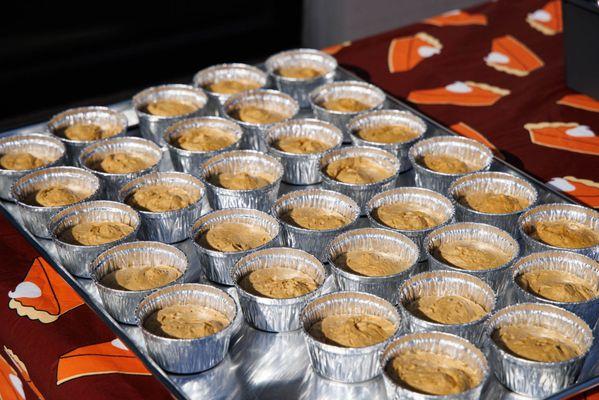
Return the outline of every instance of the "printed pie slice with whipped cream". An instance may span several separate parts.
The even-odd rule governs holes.
[[[342,50],[342,49],[351,45],[351,41],[346,41],[339,44],[334,45],[323,48],[322,51],[328,54],[333,55],[337,53]]]
[[[392,40],[389,46],[388,53],[388,68],[391,73],[404,72],[412,69],[424,60],[435,55],[440,53],[443,46],[439,40],[432,36],[424,32],[420,32],[414,35],[403,37],[399,37]]]
[[[510,93],[509,90],[482,83],[467,81],[457,81],[442,87],[430,89],[417,90],[410,92],[407,99],[412,102],[418,104],[442,104],[468,106],[489,106],[494,104],[502,98]]]
[[[452,10],[425,20],[422,22],[424,23],[440,27],[447,26],[481,25],[487,25],[487,17],[483,14],[473,14],[460,10]]]
[[[0,399],[15,400],[25,400],[26,398],[22,381],[15,370],[1,354],[0,356]]]
[[[599,101],[589,96],[582,94],[570,94],[566,95],[556,102],[559,104],[564,105],[580,109],[593,112],[599,112]]]
[[[590,207],[599,208],[599,183],[586,179],[581,179],[571,176],[562,177],[554,177],[547,183]]]
[[[554,148],[575,152],[595,155],[599,155],[599,138],[588,125],[581,125],[575,122],[542,122],[540,123],[529,123],[524,125],[524,128],[528,130],[532,142],[539,145]]]
[[[528,14],[526,20],[529,25],[535,29],[546,35],[554,35],[563,31],[562,11],[561,0],[551,0],[542,8]]]
[[[29,387],[36,395],[39,400],[44,400],[44,397],[33,382],[30,377],[27,369],[25,365],[15,353],[10,349],[4,346],[4,350],[5,352],[11,360],[18,370],[22,377],[25,382]],[[0,400],[5,398],[0,395]]]
[[[463,136],[477,141],[481,143],[490,148],[493,153],[500,158],[504,158],[498,148],[492,143],[482,134],[462,121],[457,123],[452,125],[451,124],[450,129],[459,134]]]
[[[484,58],[485,63],[489,66],[499,71],[522,77],[539,68],[544,65],[543,61],[525,45],[511,35],[506,35],[498,38],[493,39],[490,53]]]

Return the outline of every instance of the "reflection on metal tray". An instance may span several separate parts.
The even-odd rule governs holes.
[[[162,370],[147,354],[139,327],[118,323],[105,311],[92,280],[73,277],[57,262],[56,249],[51,241],[37,238],[20,228],[34,245],[53,262],[59,272],[127,345],[143,359],[149,368],[172,392],[178,398],[201,399],[359,399],[387,399],[382,377],[378,377],[370,381],[356,384],[345,384],[325,379],[316,374],[311,368],[306,348],[300,331],[281,333],[270,333],[257,330],[246,324],[239,312],[239,331],[232,339],[229,352],[224,361],[212,369],[199,374],[185,375],[170,374]],[[539,191],[539,203],[556,202],[573,202],[569,198],[536,180],[499,159],[495,159],[490,170],[510,173],[528,179]],[[428,128],[425,137],[453,133],[442,126],[393,98],[388,97],[384,108],[409,110],[422,117],[426,122]],[[492,375],[484,390],[482,399],[515,399],[526,398],[507,391]],[[578,381],[583,382],[599,373],[597,343],[594,343]],[[130,134],[137,135],[137,120],[129,102],[114,104],[113,108],[125,111],[130,121]],[[8,202],[2,202],[6,215],[21,226],[20,216],[15,205]],[[192,257],[190,268],[197,281],[211,283],[202,275],[197,258]],[[413,171],[401,173],[397,186],[414,186]],[[36,132],[45,131],[45,123],[21,128],[15,132]],[[340,67],[335,80],[360,79]],[[188,255],[194,254],[190,240],[175,244]],[[280,194],[306,187],[281,184]],[[357,227],[367,226],[369,221],[362,216]],[[235,288],[219,286],[235,297]],[[302,110],[300,117],[311,116],[310,110]],[[170,160],[161,169],[173,169]]]

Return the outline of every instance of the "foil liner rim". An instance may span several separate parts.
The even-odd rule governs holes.
[[[47,123],[47,128],[51,135],[64,143],[81,146],[110,139],[121,135],[127,131],[128,125],[127,117],[121,112],[104,106],[85,106],[83,107],[76,107],[67,109],[57,114],[53,115]],[[121,122],[122,127],[120,131],[111,137],[93,140],[75,140],[60,136],[55,133],[57,123],[64,118],[70,115],[76,115],[88,112],[104,112],[113,116]]]
[[[381,89],[376,86],[363,81],[353,80],[348,80],[346,81],[341,81],[326,83],[313,90],[309,95],[309,101],[311,107],[318,110],[323,113],[334,115],[346,116],[359,114],[363,112],[374,110],[383,105],[387,96]],[[361,89],[365,89],[377,94],[378,96],[382,96],[382,101],[365,110],[357,112],[351,111],[339,111],[326,109],[318,104],[315,99],[321,92],[321,91],[340,86],[349,86],[360,87]]]
[[[318,160],[329,150],[338,149],[342,146],[343,140],[343,134],[341,130],[335,126],[325,121],[310,117],[311,118],[301,118],[293,119],[273,124],[268,128],[265,134],[268,150],[278,156],[293,159],[307,159]],[[292,125],[295,124],[299,125],[304,124],[317,124],[328,129],[333,132],[335,132],[335,135],[339,134],[339,140],[337,144],[320,152],[314,153],[292,153],[281,150],[272,145],[272,141],[271,132],[288,124]]]
[[[224,103],[222,107],[225,117],[235,122],[243,127],[259,128],[264,129],[271,126],[276,123],[255,123],[243,121],[235,118],[229,114],[229,110],[234,103],[242,103],[246,98],[254,96],[269,97],[276,97],[283,99],[291,104],[294,110],[291,115],[287,116],[282,120],[276,122],[284,122],[292,119],[297,115],[300,110],[299,103],[292,97],[281,91],[273,89],[255,89],[251,90],[245,91],[230,95]]]
[[[409,148],[417,142],[422,140],[427,130],[428,130],[426,124],[422,118],[407,110],[391,109],[374,109],[357,115],[348,121],[346,127],[348,132],[352,138],[358,145],[362,146],[390,148]],[[367,140],[360,137],[356,134],[354,125],[364,119],[385,117],[383,116],[396,117],[403,116],[414,119],[418,124],[423,126],[423,129],[418,129],[418,135],[415,137],[406,141],[398,142],[386,143]]]
[[[25,170],[12,170],[0,168],[0,176],[16,176],[23,175],[39,171],[51,167],[58,166],[58,163],[63,160],[66,154],[66,148],[63,142],[58,137],[44,133],[35,132],[37,133],[17,133],[8,135],[0,138],[0,145],[5,142],[9,142],[17,138],[26,138],[48,140],[61,149],[62,153],[57,159],[45,165],[33,169]]]
[[[248,64],[242,63],[220,63],[205,68],[195,73],[192,79],[193,86],[198,88],[202,87],[200,81],[201,75],[212,72],[224,69],[236,69],[249,71],[263,76],[264,81],[261,85],[261,89],[265,87],[267,83],[267,74],[260,69],[254,66]],[[223,95],[223,93],[216,92],[203,88],[202,89],[206,92],[216,96]],[[225,94],[229,96],[229,94]]]
[[[198,117],[186,118],[175,123],[166,128],[163,137],[167,147],[181,155],[188,156],[217,154],[223,152],[234,150],[236,145],[239,143],[242,138],[243,132],[238,124],[228,119],[217,116],[204,116]],[[233,132],[237,139],[231,144],[222,148],[214,150],[189,150],[178,147],[172,144],[170,140],[170,135],[175,133],[180,129],[184,129],[188,125],[200,124],[201,123],[211,121],[220,122],[224,122],[236,125],[235,132]]]
[[[176,118],[185,118],[201,109],[205,108],[208,102],[208,97],[202,88],[197,87],[185,84],[162,84],[160,85],[150,86],[136,93],[132,98],[132,102],[135,112],[149,119],[156,120],[166,120]],[[202,99],[204,103],[196,109],[190,112],[184,114],[172,116],[167,116],[157,115],[145,112],[142,108],[146,104],[143,100],[145,97],[154,92],[170,91],[168,90],[185,90]]]
[[[308,84],[323,78],[325,79],[332,78],[335,74],[338,64],[337,60],[330,55],[320,50],[309,48],[297,48],[295,49],[285,50],[272,55],[264,63],[268,74],[272,76],[275,79],[292,83],[303,83]],[[334,66],[323,74],[315,77],[306,79],[304,78],[287,77],[276,74],[272,63],[275,58],[281,58],[296,54],[299,56],[306,54],[318,56]]]

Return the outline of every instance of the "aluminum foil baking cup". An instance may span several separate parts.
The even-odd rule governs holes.
[[[136,94],[132,100],[133,105],[139,120],[139,127],[142,137],[152,141],[162,147],[166,144],[163,137],[166,128],[176,122],[187,118],[201,116],[206,114],[207,110],[208,97],[203,90],[189,85],[179,84],[167,84],[148,88]],[[198,107],[196,110],[186,114],[174,116],[161,116],[148,113],[145,109],[152,102],[165,99],[176,100],[192,104]]]
[[[531,236],[537,222],[565,220],[578,223],[587,226],[599,234],[599,212],[595,210],[583,206],[570,204],[555,203],[553,204],[546,204],[537,206],[527,211],[520,216],[518,220],[518,227],[525,246],[525,255],[534,252],[554,250],[561,251],[569,251],[587,256],[599,261],[599,243],[592,246],[581,248],[563,248],[546,244],[536,239]]]
[[[198,175],[202,165],[205,161],[214,156],[223,152],[234,150],[239,148],[243,132],[239,125],[227,119],[216,117],[200,117],[186,119],[173,124],[166,129],[164,135],[164,139],[167,145],[172,163],[175,170],[195,175]],[[176,141],[187,130],[201,127],[208,127],[225,131],[229,133],[235,137],[235,142],[218,150],[206,151],[186,150],[181,148],[176,145]]]
[[[28,133],[26,134],[16,134],[7,136],[0,138],[0,155],[11,153],[27,152],[40,158],[51,160],[48,164],[38,168],[29,170],[10,170],[0,168],[0,199],[15,201],[11,196],[11,186],[20,178],[34,171],[63,164],[65,160],[65,147],[60,140],[46,134],[36,133]]]
[[[184,253],[173,246],[157,242],[141,241],[121,244],[101,253],[90,265],[90,272],[93,282],[97,289],[103,304],[110,315],[121,323],[136,325],[137,321],[135,314],[135,309],[142,299],[159,288],[144,290],[132,290],[118,289],[106,286],[101,282],[104,277],[110,273],[125,268],[156,266],[170,266],[180,271],[181,276],[167,285],[183,283],[188,267],[188,260]]]
[[[396,155],[399,161],[400,166],[399,171],[403,172],[412,168],[408,155],[409,148],[423,137],[427,129],[426,123],[419,117],[409,111],[397,110],[376,110],[361,114],[351,119],[347,125],[346,130],[350,137],[353,144],[357,146],[372,146],[386,150]],[[384,143],[365,140],[358,135],[361,130],[383,126],[392,126],[394,125],[405,126],[417,133],[416,137],[404,142],[388,143]]]
[[[231,337],[234,332],[235,324],[232,323],[236,318],[238,312],[236,303],[232,297],[224,291],[209,285],[189,283],[173,285],[155,292],[147,296],[138,306],[135,313],[144,338],[149,355],[154,360],[164,369],[173,373],[184,374],[197,373],[212,368],[223,360],[227,353]],[[168,338],[156,335],[144,328],[144,321],[149,315],[165,307],[186,304],[196,305],[210,308],[220,312],[232,322],[222,330],[212,335],[193,339],[184,339]]]
[[[545,398],[571,385],[575,382],[593,342],[593,335],[591,330],[585,322],[574,314],[555,306],[545,304],[524,303],[504,308],[495,313],[489,320],[485,331],[487,342],[489,361],[497,379],[505,386],[514,392],[533,397]],[[539,362],[517,357],[507,352],[490,337],[497,328],[513,324],[520,324],[532,326],[539,326],[557,331],[576,343],[583,352],[580,356],[561,362]]]
[[[296,330],[301,327],[299,315],[304,306],[311,300],[324,292],[327,286],[325,282],[328,274],[324,266],[313,256],[301,250],[281,247],[260,250],[245,256],[239,260],[231,270],[231,276],[235,285],[243,314],[247,322],[258,329],[271,332],[284,332]],[[311,277],[319,285],[314,291],[298,297],[279,299],[275,299],[256,295],[246,291],[240,284],[241,280],[254,271],[274,267],[281,267],[294,269],[304,273]]]
[[[241,258],[252,252],[269,247],[277,246],[281,243],[279,238],[280,228],[278,221],[267,213],[258,210],[246,208],[230,208],[211,212],[199,218],[194,224],[191,230],[190,237],[194,244],[200,263],[204,266],[206,275],[209,280],[226,285],[234,285],[230,272],[236,262]],[[210,229],[222,223],[241,223],[261,228],[267,231],[271,237],[270,241],[256,248],[244,251],[228,252],[224,252],[205,247],[199,239],[203,235]]]
[[[66,148],[66,160],[68,164],[77,166],[79,155],[83,148],[97,141],[86,141],[69,139],[62,135],[61,131],[70,126],[76,123],[93,124],[98,124],[102,126],[113,126],[118,128],[118,132],[113,135],[109,138],[121,137],[126,135],[128,123],[127,117],[121,112],[106,107],[96,106],[69,109],[54,116],[50,120],[47,125],[47,129],[56,137],[63,142]]]
[[[425,238],[423,245],[424,250],[427,257],[430,270],[435,271],[441,271],[446,270],[465,273],[479,278],[486,282],[498,293],[504,293],[509,279],[509,270],[520,253],[520,248],[517,241],[506,232],[496,227],[490,225],[477,223],[456,223],[436,229]],[[479,270],[468,270],[456,267],[445,262],[437,256],[436,251],[442,244],[459,242],[457,241],[474,241],[484,243],[492,246],[498,250],[510,255],[510,259],[504,264],[491,269]]]
[[[385,229],[363,228],[348,231],[338,236],[329,243],[326,250],[327,258],[338,287],[342,290],[366,292],[376,295],[394,304],[398,304],[398,288],[414,271],[417,265],[419,254],[418,246],[411,240],[403,234]],[[337,258],[347,251],[366,250],[391,254],[408,264],[403,271],[388,276],[365,276],[356,274],[344,266],[336,263]]]
[[[96,142],[84,148],[79,157],[79,164],[85,169],[91,172],[101,180],[103,188],[103,197],[113,200],[118,200],[118,191],[123,185],[131,180],[143,175],[157,170],[162,157],[162,151],[156,144],[146,139],[131,137],[123,137]],[[95,169],[97,164],[111,154],[120,152],[138,155],[151,162],[151,166],[145,169],[136,172],[119,174],[100,171]]]
[[[325,143],[329,149],[339,148],[342,143],[343,133],[336,127],[326,122],[315,119],[306,118],[304,119],[294,119],[274,125],[266,131],[266,141],[269,153],[279,159],[284,168],[283,182],[298,185],[309,185],[319,183],[321,180],[319,159],[325,152],[303,154],[285,152],[277,147],[277,141],[283,138],[291,137],[308,138]]]
[[[434,190],[445,194],[453,180],[473,172],[485,171],[489,169],[493,159],[493,155],[489,148],[474,140],[467,138],[455,136],[439,136],[423,140],[413,145],[409,150],[408,157],[415,171],[415,179],[416,185]],[[438,154],[442,154],[464,160],[476,167],[476,170],[461,174],[456,174],[437,172],[424,167],[419,160],[426,154]]]
[[[382,108],[386,98],[385,92],[373,85],[360,81],[350,80],[324,84],[313,90],[309,95],[310,105],[315,116],[319,119],[332,123],[344,132],[344,142],[351,142],[350,134],[346,130],[347,123],[354,117],[362,112],[378,109]],[[369,106],[369,109],[359,112],[345,112],[325,109],[322,105],[324,102],[336,98],[349,98],[357,100]]]
[[[266,130],[274,124],[261,124],[242,121],[233,115],[243,106],[252,106],[276,112],[284,116],[284,119],[277,122],[283,122],[295,117],[299,110],[299,105],[292,97],[280,91],[260,89],[240,93],[230,96],[222,106],[222,112],[223,116],[239,124],[242,128],[244,132],[241,143],[241,148],[266,152],[267,150],[265,135]]]
[[[420,253],[419,261],[426,260],[426,255],[423,245],[424,237],[438,227],[444,226],[452,222],[454,217],[454,207],[451,201],[444,196],[431,190],[415,187],[402,187],[389,190],[376,195],[368,201],[366,208],[368,217],[372,226],[381,228],[390,229],[403,234],[412,240],[418,245]],[[395,203],[403,203],[422,206],[423,210],[428,210],[433,214],[441,217],[442,222],[434,227],[418,230],[407,230],[397,229],[384,224],[376,218],[376,210],[381,206]]]
[[[24,225],[33,235],[44,238],[51,238],[51,233],[49,229],[49,221],[54,214],[72,205],[58,206],[43,206],[32,204],[32,199],[38,191],[55,186],[68,188],[85,196],[74,204],[96,199],[101,191],[100,181],[95,175],[81,168],[61,166],[63,167],[52,167],[38,170],[24,176],[15,182],[11,190],[11,196],[15,199]]]
[[[513,288],[514,300],[517,302],[532,302],[556,305],[569,311],[577,315],[587,323],[590,327],[594,327],[596,322],[599,317],[599,296],[586,301],[576,302],[563,302],[551,300],[537,295],[523,288],[518,282],[518,278],[522,275],[528,272],[548,271],[560,271],[571,274],[580,278],[590,285],[595,290],[599,290],[599,264],[595,261],[585,256],[563,251],[549,251],[531,254],[516,261],[511,269],[511,284]]]
[[[393,188],[396,183],[400,166],[399,161],[395,155],[387,151],[375,147],[359,146],[353,146],[329,150],[320,158],[320,168],[321,178],[323,182],[323,188],[333,190],[344,194],[350,197],[360,206],[362,215],[367,215],[367,203],[373,196],[382,191]],[[354,157],[365,157],[370,158],[386,169],[393,172],[392,176],[377,182],[366,184],[357,184],[341,182],[334,179],[328,176],[325,171],[327,165],[335,161]]]
[[[118,198],[120,202],[126,203],[130,197],[138,190],[144,187],[155,185],[163,185],[185,189],[188,194],[196,196],[197,200],[188,206],[177,210],[155,212],[143,210],[138,210],[142,221],[139,233],[139,237],[144,240],[153,240],[168,243],[175,243],[186,239],[193,224],[201,214],[203,201],[206,191],[202,182],[191,175],[179,172],[154,172],[135,179],[122,186],[118,193]]]
[[[332,191],[320,189],[304,189],[290,192],[280,197],[275,203],[271,212],[279,221],[283,227],[282,234],[283,243],[287,246],[303,250],[313,255],[323,262],[327,260],[326,246],[336,236],[352,227],[359,218],[359,207],[352,199],[342,194]],[[322,230],[306,229],[290,223],[286,216],[293,208],[301,208],[303,207],[311,207],[339,213],[349,221],[346,225],[338,228]]]
[[[478,222],[493,225],[506,231],[515,237],[519,236],[517,220],[519,216],[524,212],[534,206],[538,197],[537,192],[533,185],[523,179],[507,173],[497,172],[481,172],[464,176],[454,180],[448,189],[448,195],[454,202],[456,210],[456,221]],[[529,204],[521,210],[509,213],[486,213],[475,210],[462,203],[460,200],[466,195],[473,192],[482,192],[487,193],[502,194],[518,198],[525,199]]]
[[[315,371],[322,376],[336,381],[350,383],[366,381],[375,377],[381,373],[381,368],[378,360],[380,352],[392,339],[399,332],[401,325],[401,317],[393,305],[381,298],[368,293],[340,291],[320,296],[308,303],[301,312],[300,317],[303,335],[307,345],[311,363]],[[355,348],[347,348],[324,343],[312,337],[309,332],[312,325],[328,316],[345,314],[378,316],[384,318],[395,324],[396,330],[394,334],[386,340],[370,346]]]
[[[496,295],[492,288],[482,280],[474,276],[463,273],[450,271],[433,271],[420,273],[405,281],[399,289],[399,308],[410,332],[422,332],[437,331],[449,333],[463,337],[478,346],[482,345],[484,341],[484,325],[496,307]],[[447,324],[434,322],[414,314],[410,309],[410,305],[423,296],[435,296],[439,297],[450,296],[461,296],[482,306],[487,312],[483,317],[471,322],[459,324]]]
[[[398,400],[402,399],[419,400],[450,399],[455,400],[477,400],[481,398],[483,388],[490,374],[490,370],[485,356],[480,350],[467,340],[451,334],[440,332],[421,332],[402,336],[390,343],[384,350],[380,358],[380,367],[383,371],[383,376],[387,393],[388,400]],[[413,390],[400,384],[393,379],[386,370],[387,365],[397,356],[406,351],[417,351],[430,352],[452,358],[463,362],[478,373],[480,380],[479,384],[464,392],[453,395],[441,396],[424,394]]]
[[[50,231],[61,263],[65,269],[75,276],[89,278],[89,265],[99,254],[112,247],[121,243],[133,241],[136,237],[141,222],[139,214],[132,208],[124,204],[111,201],[90,201],[71,206],[55,214],[50,221]],[[100,245],[88,246],[64,242],[61,237],[66,230],[78,224],[86,222],[103,222],[105,221],[126,223],[134,228],[133,232],[120,239]]]
[[[298,101],[301,108],[310,106],[309,96],[311,91],[324,84],[333,82],[337,66],[337,62],[335,58],[321,51],[313,49],[294,49],[277,53],[268,58],[265,63],[265,67],[278,89],[288,94]],[[323,72],[323,74],[313,78],[309,79],[294,78],[281,76],[276,71],[283,67],[292,67],[313,68]]]
[[[213,209],[238,208],[253,208],[264,211],[268,211],[276,199],[284,169],[280,162],[274,157],[257,151],[247,150],[237,150],[219,154],[206,161],[201,168],[200,177],[206,186],[210,204]],[[224,172],[233,173],[239,173],[244,172],[252,174],[261,173],[272,177],[272,183],[258,189],[238,190],[227,189],[216,185],[211,182],[212,177]]]
[[[193,85],[197,87],[203,88],[210,98],[209,105],[212,114],[218,115],[221,111],[222,106],[232,94],[220,93],[211,91],[208,86],[214,83],[227,80],[233,80],[250,81],[257,82],[262,89],[268,85],[268,77],[266,73],[258,68],[247,64],[235,63],[226,63],[212,66],[199,71],[193,78]]]

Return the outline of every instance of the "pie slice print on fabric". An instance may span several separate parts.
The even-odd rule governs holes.
[[[586,179],[581,179],[571,176],[562,177],[556,177],[551,179],[548,184],[576,199],[588,206],[595,208],[599,208],[599,183]]]
[[[74,350],[61,356],[58,362],[57,377],[57,386],[76,378],[93,375],[110,374],[115,373],[137,375],[151,375],[142,362],[118,339],[111,340],[113,341],[80,347]]]
[[[322,51],[331,55],[337,54],[340,51],[344,48],[349,46],[351,45],[351,41],[346,41],[339,44],[334,45],[323,48]]]
[[[41,257],[37,257],[33,262],[24,280],[15,287],[14,291],[9,291],[8,296],[10,297],[9,308],[16,310],[17,314],[21,316],[26,316],[30,319],[34,320],[38,320],[43,323],[50,323],[56,320],[63,314],[84,303],[80,297],[46,261]]]
[[[599,112],[599,101],[589,96],[582,94],[570,94],[566,95],[556,102],[559,104],[564,105],[580,109],[593,112]]]
[[[489,66],[499,71],[522,77],[539,68],[544,65],[543,61],[525,45],[509,34],[495,39],[492,42],[491,52],[484,58],[485,63]]]
[[[440,27],[447,26],[483,25],[487,25],[487,17],[483,14],[471,14],[461,10],[452,10],[424,20],[423,23],[424,23]]]
[[[25,382],[29,387],[36,395],[39,400],[44,400],[44,397],[33,382],[30,377],[27,369],[25,365],[15,353],[10,349],[4,346],[4,350],[7,355],[18,369],[21,376]],[[0,399],[4,399],[1,397],[0,395]]]
[[[595,155],[599,155],[599,139],[589,126],[583,125],[573,122],[544,122],[540,123],[528,123],[523,127],[528,130],[532,142],[538,145],[560,149],[575,152]]]
[[[542,8],[528,14],[526,20],[530,26],[546,35],[554,35],[563,31],[561,0],[551,0]]]
[[[2,355],[0,355],[0,399],[5,400],[25,400],[25,394],[23,384],[17,373],[14,369]]]
[[[458,81],[443,87],[429,89],[417,90],[410,92],[407,99],[413,103],[422,104],[443,104],[467,106],[489,106],[494,104],[503,97],[509,94],[509,90],[482,83],[468,81],[464,82]]]
[[[404,72],[412,69],[424,60],[435,55],[440,53],[443,46],[439,40],[432,36],[424,32],[420,32],[412,36],[401,37],[393,39],[390,44],[388,51],[388,68],[391,73]]]
[[[470,138],[479,142],[490,148],[493,153],[500,158],[504,158],[500,151],[498,150],[496,146],[491,143],[485,136],[470,126],[463,122],[458,122],[458,123],[451,125],[450,129],[459,134],[466,137]]]

